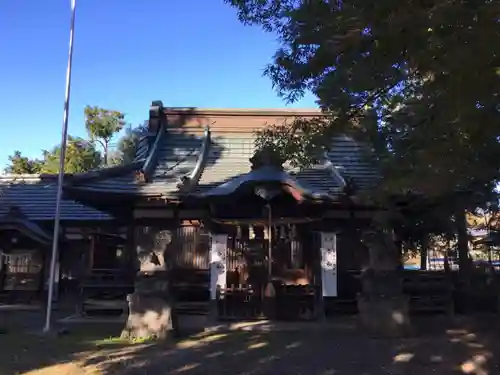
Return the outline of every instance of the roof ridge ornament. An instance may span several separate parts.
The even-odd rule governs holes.
[[[164,107],[162,101],[153,101],[150,107],[149,114],[148,127],[148,131],[153,133],[156,134],[159,128],[161,123],[161,119],[163,115],[163,111]]]
[[[270,167],[274,167],[280,170],[284,170],[283,165],[285,160],[275,145],[268,145],[256,151],[252,157],[249,160],[251,164],[251,170],[253,170],[268,166]]]
[[[150,107],[148,126],[149,126],[148,131],[156,134],[153,144],[149,147],[148,155],[141,169],[136,174],[136,180],[141,183],[147,183],[149,180],[156,166],[160,145],[166,133],[166,127],[167,119],[164,113],[164,109],[162,101],[153,101]]]

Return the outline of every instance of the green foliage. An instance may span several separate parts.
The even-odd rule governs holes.
[[[146,125],[135,127],[129,127],[125,130],[125,134],[119,139],[117,149],[114,153],[110,149],[110,142],[115,135],[122,130],[125,124],[123,114],[117,111],[103,109],[97,106],[93,107],[87,106],[85,110],[85,124],[90,140],[69,136],[66,153],[65,173],[74,173],[85,172],[109,164],[119,164],[131,162],[134,158],[136,146],[140,137],[147,129]],[[60,146],[55,146],[50,151],[44,150],[42,159],[30,159],[22,155],[21,151],[15,151],[9,158],[9,164],[5,169],[5,173],[20,174],[58,173],[59,165]],[[96,148],[96,143],[102,147],[102,153]]]
[[[117,149],[117,153],[113,159],[113,164],[126,164],[130,163],[134,160],[138,143],[142,135],[144,135],[147,131],[147,124],[146,124],[135,127],[128,126],[125,130],[125,134],[118,140]]]
[[[259,134],[258,144],[276,143],[285,155],[296,164],[310,164],[319,150],[328,147],[333,134],[344,133],[369,144],[375,152],[373,156],[384,176],[380,191],[387,195],[418,191],[430,196],[443,196],[458,190],[490,191],[498,178],[500,154],[500,114],[499,110],[500,78],[499,74],[500,38],[497,3],[489,0],[451,2],[440,0],[420,2],[409,0],[351,1],[347,2],[278,0],[225,0],[237,9],[240,20],[245,23],[258,25],[278,35],[281,46],[265,73],[272,81],[279,94],[288,101],[295,101],[308,91],[315,93],[326,117],[312,121],[303,120],[266,130]]]
[[[68,139],[65,161],[65,173],[75,173],[84,172],[98,168],[101,164],[101,156],[92,143],[81,138],[69,136]],[[45,150],[43,152],[44,159],[40,171],[42,173],[59,173],[60,147],[58,146],[49,151]]]
[[[16,174],[36,174],[40,172],[42,165],[42,161],[35,159],[31,159],[27,157],[23,156],[21,152],[16,150],[13,155],[9,156],[9,165],[5,169],[5,173]]]
[[[117,111],[101,108],[97,106],[86,106],[84,110],[85,120],[85,126],[91,140],[100,144],[103,150],[104,165],[108,164],[109,143],[116,134],[122,130],[125,124],[124,117],[125,117],[123,113]]]

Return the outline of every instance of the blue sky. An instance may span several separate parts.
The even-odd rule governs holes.
[[[258,27],[245,27],[238,22],[235,11],[220,0],[194,0],[172,1],[78,0],[77,9],[69,130],[70,135],[84,136],[83,109],[86,104],[124,111],[130,124],[140,124],[147,118],[150,101],[160,99],[167,106],[178,106],[242,108],[270,108],[284,107],[285,103],[273,92],[270,80],[262,75],[263,68],[271,59],[278,45],[273,35],[265,33]],[[0,168],[3,169],[9,155],[16,149],[31,157],[39,157],[41,149],[50,147],[60,142],[69,32],[69,0],[38,1],[34,0],[0,1]],[[315,107],[314,98],[308,97],[292,106],[297,107]]]

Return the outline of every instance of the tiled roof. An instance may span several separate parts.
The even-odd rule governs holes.
[[[307,186],[312,190],[326,194],[338,192],[341,188],[341,182],[333,172],[331,167],[337,168],[342,176],[351,178],[362,188],[367,188],[376,181],[377,175],[373,167],[364,159],[359,145],[351,139],[344,137],[336,137],[332,143],[331,151],[327,153],[326,158],[322,164],[303,169],[293,168],[285,166],[285,170],[297,179],[302,185]],[[213,187],[234,177],[250,172],[251,165],[249,159],[255,154],[255,138],[253,134],[226,133],[222,136],[214,138],[207,164],[199,181],[198,190],[202,191],[209,187]]]
[[[193,172],[201,160],[203,165],[198,182],[190,192],[200,192],[246,173],[250,171],[251,164],[249,160],[255,153],[254,131],[274,119],[281,121],[292,116],[317,116],[320,112],[300,112],[263,110],[259,111],[239,110],[211,110],[199,111],[186,121],[187,116],[182,110],[178,110],[182,115],[176,114],[174,109],[167,119],[168,123],[163,123],[154,139],[150,139],[148,147],[142,145],[136,161],[143,163],[113,177],[103,176],[86,180],[76,180],[70,184],[72,189],[140,195],[158,195],[173,196],[179,194],[182,178]],[[342,187],[342,177],[352,179],[358,187],[367,188],[376,181],[377,175],[374,169],[363,157],[361,147],[351,139],[344,137],[338,137],[333,140],[331,151],[326,154],[322,164],[302,170],[286,168],[303,186],[322,194],[337,193]],[[200,134],[205,125],[212,125],[208,155],[205,159],[201,158],[202,145],[207,136]],[[147,163],[154,159],[154,164],[146,177],[146,181],[137,178],[137,173],[143,173]],[[218,116],[214,122],[212,116]]]
[[[18,207],[28,219],[34,221],[53,220],[55,215],[55,208],[57,188],[55,176],[31,175],[0,175],[0,216],[6,215],[9,211],[11,207]],[[84,220],[108,220],[112,218],[105,213],[88,207],[71,200],[63,199],[61,209],[61,221]]]
[[[98,179],[89,179],[88,182],[77,183],[78,188],[104,192],[108,192],[128,194],[158,195],[167,194],[171,192],[176,192],[182,177],[188,175],[195,167],[198,160],[204,137],[195,135],[171,134],[167,132],[167,135],[156,151],[157,162],[150,176],[151,183],[145,183],[136,177],[136,173],[140,172],[142,164],[139,164],[138,167],[120,176]]]
[[[351,178],[361,189],[367,189],[374,186],[374,184],[380,179],[376,169],[367,159],[368,150],[364,150],[362,145],[350,138],[345,136],[338,136],[333,139],[330,149],[326,156],[329,161],[336,167],[341,175],[346,178]]]

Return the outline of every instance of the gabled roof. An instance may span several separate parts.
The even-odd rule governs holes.
[[[150,133],[141,139],[138,153],[134,164],[122,167],[114,167],[74,176],[66,186],[66,191],[103,193],[115,196],[119,194],[134,196],[161,196],[169,198],[202,193],[214,187],[242,177],[250,171],[250,159],[255,152],[255,131],[269,124],[290,120],[297,117],[316,117],[322,114],[317,110],[205,110],[189,108],[163,108],[161,102],[153,102],[150,112],[149,127]],[[314,194],[336,194],[344,188],[347,178],[352,179],[356,185],[363,188],[373,184],[377,176],[372,166],[363,158],[360,146],[350,138],[338,137],[333,140],[331,151],[327,153],[320,164],[307,169],[285,168],[285,172],[298,181],[299,184]]]
[[[7,215],[13,207],[18,207],[29,221],[43,221],[54,220],[57,188],[57,176],[53,175],[0,175],[0,216]],[[97,220],[108,220],[112,218],[105,213],[83,205],[68,199],[63,199],[61,209],[61,221],[68,221]]]

